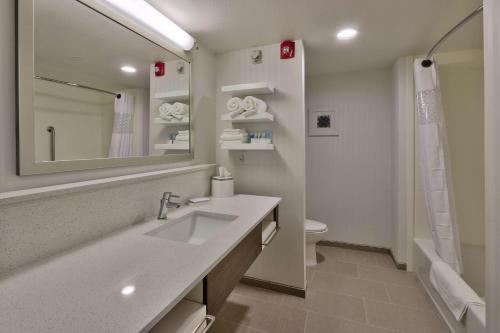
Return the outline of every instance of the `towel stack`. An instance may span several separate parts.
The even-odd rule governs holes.
[[[248,117],[254,115],[258,113],[267,113],[267,105],[264,101],[259,99],[252,96],[246,96],[243,100],[238,97],[234,97],[228,100],[226,106],[229,112],[229,116],[232,118],[239,116]]]
[[[189,142],[190,136],[190,131],[188,130],[184,130],[182,131],[178,131],[177,135],[175,137],[175,142]]]
[[[239,142],[244,143],[248,142],[248,134],[245,129],[224,129],[224,130],[220,137],[220,143],[227,142]]]
[[[159,114],[161,118],[167,121],[173,121],[171,122],[180,121],[189,121],[189,106],[179,102],[172,104],[166,103],[162,104],[159,108]]]

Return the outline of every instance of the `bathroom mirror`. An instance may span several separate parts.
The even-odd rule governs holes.
[[[192,158],[190,103],[190,59],[184,52],[176,50],[138,29],[136,25],[119,16],[114,17],[108,12],[103,13],[90,5],[93,1],[61,0],[18,0],[18,167],[18,175],[25,175],[97,168],[173,162]]]

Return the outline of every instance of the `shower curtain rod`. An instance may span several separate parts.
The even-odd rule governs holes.
[[[427,55],[425,59],[421,63],[423,67],[430,67],[433,63],[432,59],[431,58],[435,52],[441,45],[445,40],[464,25],[471,19],[483,11],[483,5],[481,5],[471,13],[463,19],[451,29],[440,39],[438,40],[430,50]]]
[[[113,95],[117,98],[119,99],[121,98],[121,94],[108,91],[83,85],[82,85],[75,83],[49,78],[39,76],[35,76],[35,79],[62,84],[86,89],[100,92]]]

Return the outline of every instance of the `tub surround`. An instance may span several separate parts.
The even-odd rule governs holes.
[[[0,305],[0,331],[13,332],[92,332],[144,332],[150,329],[184,297],[281,202],[281,198],[242,195],[227,198],[213,198],[210,204],[199,207],[185,206],[169,213],[171,220],[196,211],[235,215],[239,217],[219,233],[199,246],[156,238],[144,234],[168,222],[156,220],[126,229],[75,250],[64,253],[42,263],[16,271],[0,280],[0,293],[4,301]],[[122,295],[123,291],[130,291],[132,286],[136,289],[129,295]]]

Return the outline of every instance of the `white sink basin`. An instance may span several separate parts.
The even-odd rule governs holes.
[[[237,218],[238,216],[230,215],[195,211],[176,219],[168,220],[168,224],[157,228],[145,234],[146,235],[164,239],[198,245],[202,244],[227,226]]]

